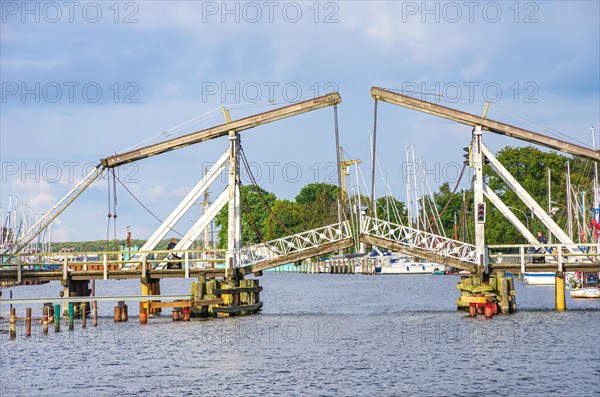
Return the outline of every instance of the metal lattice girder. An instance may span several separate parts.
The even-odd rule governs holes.
[[[334,224],[273,240],[264,243],[242,248],[238,253],[240,266],[248,268],[256,268],[257,265],[276,260],[283,257],[288,257],[294,254],[298,254],[307,253],[307,258],[313,256],[313,252],[323,247],[329,247],[337,243],[350,241],[352,247],[353,241],[348,221],[344,222]],[[303,255],[299,255],[297,260],[301,259]],[[275,263],[272,267],[277,266]]]
[[[146,251],[154,249],[157,245],[184,215],[205,192],[209,187],[218,177],[226,167],[229,154],[227,150],[208,171],[172,212],[155,231],[152,235],[140,249],[140,251]]]
[[[535,246],[540,246],[540,244],[536,237],[529,230],[514,214],[503,202],[488,185],[484,183],[483,186],[483,192],[493,205],[504,215],[523,236],[527,239],[529,243]]]
[[[489,161],[492,168],[509,187],[545,226],[549,228],[552,233],[559,241],[567,246],[569,251],[573,253],[577,252],[577,248],[574,248],[574,243],[569,237],[523,187],[487,148],[482,143],[482,150],[485,156]]]
[[[227,203],[228,199],[228,191],[224,190],[218,197],[209,207],[207,210],[196,222],[180,240],[173,249],[176,253],[179,250],[187,250],[206,228],[219,212]],[[157,270],[165,269],[167,265],[167,262],[163,262],[156,266]]]
[[[397,243],[408,247],[416,251],[426,251],[438,255],[442,257],[451,258],[459,261],[477,264],[477,253],[476,246],[463,242],[434,234],[366,216],[363,216],[361,222],[361,234],[368,235],[383,239],[391,240]]]

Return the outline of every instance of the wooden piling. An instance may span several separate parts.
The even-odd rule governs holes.
[[[26,323],[25,321],[26,327],[26,336],[29,337],[31,336],[31,325],[32,321],[31,308],[26,308]]]
[[[485,304],[483,303],[477,303],[477,314],[479,315],[483,315],[485,312]],[[481,294],[476,294],[477,297],[482,297],[485,295]]]
[[[16,309],[11,307],[10,311],[9,328],[10,339],[16,339],[16,333],[17,335],[16,326]]]
[[[144,302],[140,302],[140,323],[143,324],[147,324],[147,310],[145,305]]]
[[[472,302],[470,303],[469,304],[469,314],[471,317],[475,317],[477,314],[477,312],[476,303]]]
[[[93,323],[93,325],[95,328],[98,324],[97,305],[97,301],[93,301],[92,304]]]
[[[485,304],[484,313],[486,318],[491,318],[493,315],[493,311],[492,304],[493,303],[489,302]]]
[[[44,306],[43,308],[42,325],[43,329],[43,333],[46,334],[48,333],[48,318],[49,308],[48,306]]]
[[[86,320],[87,316],[86,309],[86,303],[81,303],[81,307],[80,309],[81,315],[82,329],[86,328]]]
[[[505,314],[509,313],[508,291],[508,282],[506,278],[500,278],[500,291],[499,289],[501,299],[500,302],[500,310],[502,314]]]
[[[120,322],[121,320],[121,307],[118,305],[114,307],[114,322]]]
[[[126,322],[128,319],[128,307],[125,303],[124,301],[120,301],[119,300],[118,305],[120,308],[120,321],[122,322]]]
[[[516,298],[516,293],[514,287],[514,278],[512,277],[508,277],[507,279],[509,303],[509,313],[516,313],[517,311]]]
[[[60,315],[61,311],[60,308],[60,304],[59,306],[58,304],[54,306],[54,313],[58,313],[58,316],[55,316],[54,319],[54,323],[55,333],[61,332],[60,331],[60,326],[61,320]]]

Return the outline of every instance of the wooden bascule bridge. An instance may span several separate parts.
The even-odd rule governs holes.
[[[544,271],[556,273],[556,308],[564,311],[564,272],[600,270],[597,245],[582,251],[582,244],[575,244],[484,145],[484,132],[496,133],[595,161],[600,159],[597,151],[476,115],[449,108],[373,86],[371,92],[375,105],[373,161],[375,165],[377,108],[380,101],[423,112],[473,127],[470,148],[470,165],[474,171],[475,245],[361,214],[358,227],[352,227],[347,220],[338,223],[250,246],[241,246],[240,132],[262,125],[331,106],[334,110],[337,156],[340,165],[339,138],[337,124],[337,107],[342,99],[337,92],[237,120],[231,120],[227,111],[224,124],[102,159],[99,164],[0,256],[0,281],[21,284],[59,279],[63,286],[62,297],[42,297],[38,299],[0,299],[0,305],[42,302],[62,303],[69,307],[70,328],[75,305],[92,303],[93,311],[97,301],[140,301],[140,322],[147,322],[147,316],[169,306],[186,318],[192,315],[230,315],[256,313],[262,305],[258,278],[265,270],[290,263],[298,264],[309,259],[353,247],[357,241],[471,272],[473,276],[463,279],[458,286],[462,293],[457,303],[470,307],[487,305],[493,302],[505,313],[516,309],[512,279],[504,278],[504,272]],[[100,252],[85,256],[84,262],[64,255],[60,264],[49,261],[56,253],[26,253],[25,248],[45,229],[88,187],[105,172],[112,172],[119,166],[220,137],[228,137],[228,148],[149,238],[139,251],[125,256],[120,252]],[[543,247],[528,229],[486,184],[483,178],[483,164],[489,164],[493,170],[555,236],[557,244]],[[228,185],[171,251],[181,259],[169,260],[166,251],[155,250],[156,246],[224,171],[228,174]],[[504,215],[530,243],[517,247],[517,253],[503,254],[504,247],[488,247],[485,241],[485,197]],[[206,257],[204,250],[191,249],[193,243],[225,205],[228,213],[228,232],[227,249],[224,257]],[[96,279],[140,279],[141,295],[110,297],[95,294],[93,286]],[[175,278],[197,278],[189,292],[178,295],[160,295],[160,279]],[[530,248],[546,250],[544,263],[527,263],[524,252]],[[225,263],[222,267],[199,267],[199,263]],[[115,321],[127,315],[115,309]],[[171,262],[181,263],[180,268],[171,268]],[[346,201],[340,196],[340,206]],[[342,177],[338,168],[338,182]]]

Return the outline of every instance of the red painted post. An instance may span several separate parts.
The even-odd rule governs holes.
[[[469,305],[469,314],[471,317],[475,317],[477,314],[476,303],[472,302]]]

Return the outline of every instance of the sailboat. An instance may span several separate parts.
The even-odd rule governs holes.
[[[570,273],[567,283],[567,287],[572,298],[600,298],[600,272],[577,272],[575,273]],[[594,162],[594,176],[593,187],[594,199],[592,211],[592,219],[590,223],[590,242],[597,241],[598,243],[600,230],[600,203],[598,181],[598,170],[597,162]],[[582,222],[583,234],[585,234],[585,195],[582,195]],[[594,150],[596,150],[596,136],[594,128],[592,126],[592,142]]]

